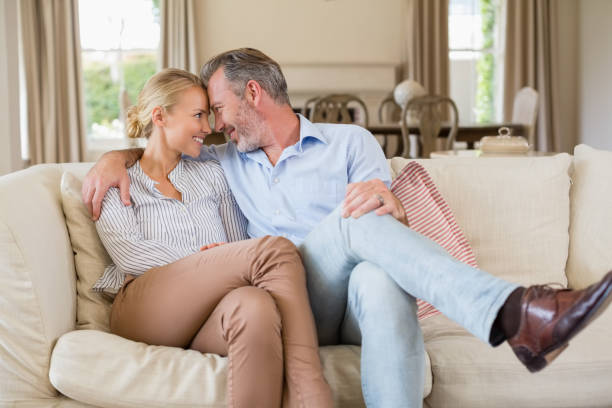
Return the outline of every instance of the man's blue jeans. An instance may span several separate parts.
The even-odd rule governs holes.
[[[429,302],[448,317],[454,320],[484,342],[489,342],[492,326],[499,310],[509,295],[518,286],[457,261],[437,244],[403,225],[389,215],[377,216],[372,212],[357,219],[341,217],[339,207],[327,217],[307,236],[300,249],[307,273],[309,295],[321,345],[342,343],[362,344],[361,375],[363,396],[368,407],[418,407],[422,405],[424,381],[424,343],[417,319],[415,297]]]

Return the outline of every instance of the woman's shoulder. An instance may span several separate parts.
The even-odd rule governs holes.
[[[130,198],[133,198],[133,194],[138,194],[143,188],[144,181],[141,175],[141,171],[138,162],[133,166],[129,167],[127,170],[130,181],[129,188]],[[105,196],[104,201],[113,203],[120,207],[123,207],[119,188],[120,187],[114,186],[109,188]],[[133,204],[135,200],[132,199]]]

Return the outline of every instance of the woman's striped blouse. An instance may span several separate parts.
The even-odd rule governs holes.
[[[230,242],[248,238],[246,231],[247,221],[237,205],[218,162],[214,161],[201,162],[181,159],[168,177],[177,190],[182,193],[182,201],[166,197],[157,190],[156,183],[143,172],[139,161],[129,169],[131,205],[126,207],[121,201],[118,188],[111,188],[105,196],[100,217],[96,223],[97,230],[103,244],[113,261],[93,287],[93,290],[116,293],[123,283],[126,274],[139,275],[154,267],[165,265],[197,252],[204,245],[219,242]]]

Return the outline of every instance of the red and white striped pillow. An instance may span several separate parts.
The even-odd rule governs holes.
[[[463,262],[474,267],[478,267],[473,251],[467,239],[457,224],[451,211],[444,199],[440,194],[427,171],[418,163],[413,161],[406,165],[392,183],[391,190],[400,201],[404,207],[410,228],[434,241],[448,251],[450,255]],[[418,314],[419,321],[441,313],[430,304],[417,298]]]

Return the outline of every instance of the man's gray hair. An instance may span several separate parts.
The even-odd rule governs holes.
[[[278,63],[260,51],[252,48],[241,48],[222,53],[214,57],[203,65],[200,72],[200,77],[207,88],[211,76],[222,66],[226,79],[228,80],[233,91],[238,96],[243,97],[247,82],[250,80],[254,80],[274,99],[277,104],[290,104],[287,90],[287,86],[285,78]]]

